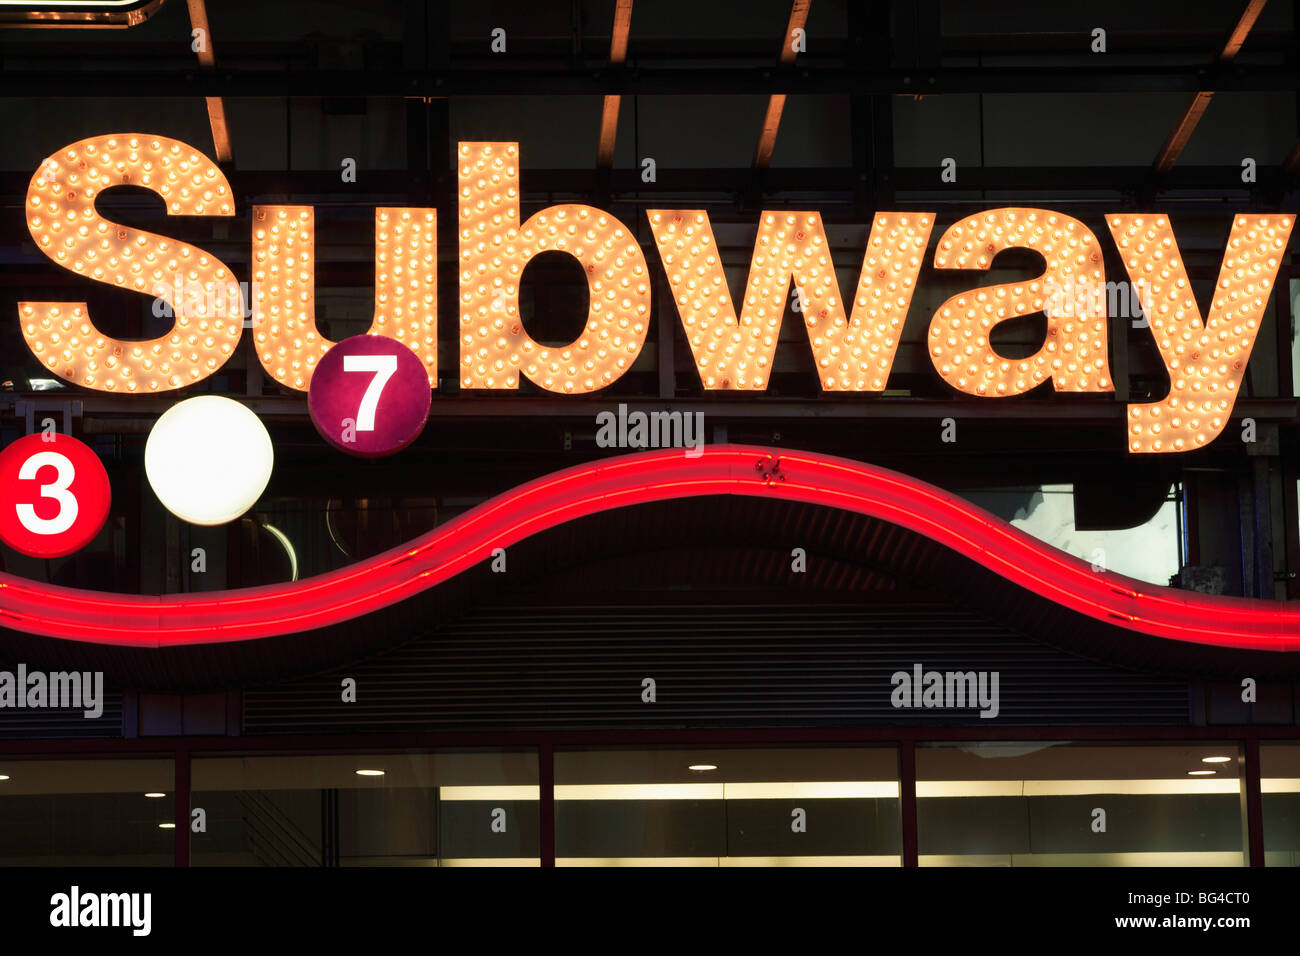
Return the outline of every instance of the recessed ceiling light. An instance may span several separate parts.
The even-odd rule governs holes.
[[[1203,769],[1201,770],[1196,770],[1188,771],[1188,775],[1197,776],[1213,775],[1217,773],[1215,770],[1209,770]]]
[[[166,829],[175,829],[175,823],[169,822],[164,822],[159,824],[159,828]]]
[[[1232,758],[1229,756],[1217,755],[1215,756],[1209,756],[1201,758],[1203,763],[1212,764],[1225,763],[1230,762]]]
[[[143,795],[147,798],[162,798],[166,796],[166,794],[162,792],[147,792]]]
[[[700,763],[701,764],[693,764],[688,766],[688,770],[699,772],[712,771],[718,769],[716,765]]]
[[[354,772],[361,776],[382,776],[386,773],[384,770],[376,769],[359,769]]]

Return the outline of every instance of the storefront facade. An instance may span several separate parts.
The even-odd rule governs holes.
[[[319,31],[224,10],[234,53],[220,82],[221,48],[181,93],[79,92],[67,81],[19,104],[23,84],[78,55],[61,30],[35,34],[33,66],[7,94],[17,136],[4,152],[0,426],[0,466],[0,865],[279,866],[473,865],[1293,866],[1300,862],[1300,530],[1293,175],[1271,131],[1295,97],[1249,63],[1195,162],[1153,175],[1143,145],[1158,96],[1178,92],[1181,66],[1159,91],[1090,106],[1124,134],[1061,146],[1050,133],[1093,93],[1005,88],[1003,75],[965,67],[972,49],[1017,56],[1007,23],[977,29],[951,4],[927,26],[903,3],[767,11],[810,44],[775,61],[791,101],[753,80],[760,42],[720,14],[717,48],[736,62],[717,76],[673,46],[687,28],[662,11],[645,14],[641,73],[626,72],[629,4],[581,4],[565,83],[542,68],[557,29],[544,12],[510,5],[501,53],[488,15],[424,4],[323,15]],[[162,3],[103,48],[123,91],[144,82],[128,59],[201,28],[182,4]],[[1287,10],[1247,26],[1265,61],[1291,37]],[[76,464],[76,479],[37,474],[51,453]],[[574,85],[598,46],[611,73]],[[1208,8],[1174,47],[1219,29]],[[929,78],[934,94],[900,96],[904,77]],[[1136,13],[1119,37],[1155,44]],[[383,62],[417,84],[393,93]],[[313,79],[266,67],[274,53]],[[1117,67],[1107,83],[1150,83]],[[1037,131],[1012,117],[1034,104]]]

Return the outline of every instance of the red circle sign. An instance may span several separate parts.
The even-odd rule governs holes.
[[[409,445],[422,432],[431,404],[431,388],[424,365],[407,346],[389,337],[362,334],[338,342],[321,359],[312,376],[308,396],[310,416],[320,435],[332,446],[344,452],[361,457],[378,457],[394,454]]]
[[[66,435],[37,433],[20,439],[0,451],[0,540],[22,554],[39,558],[61,557],[76,552],[94,539],[107,519],[112,492],[106,470],[96,453],[81,441]]]

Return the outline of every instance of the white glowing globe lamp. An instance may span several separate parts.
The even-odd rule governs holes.
[[[255,504],[268,484],[274,461],[272,441],[265,427],[254,412],[238,402],[219,396],[201,396],[184,400],[166,411],[150,430],[145,449],[145,470],[150,485],[163,505],[175,516],[195,525],[214,526],[234,520]]]

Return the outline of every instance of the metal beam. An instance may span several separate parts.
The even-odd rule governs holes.
[[[1171,170],[1203,115],[1214,95],[1214,91],[1202,90],[1194,94],[1159,151],[1153,165],[1157,173],[1164,174]],[[1220,62],[1227,63],[1234,60],[1267,0],[1249,0],[1218,57]]]
[[[216,159],[221,163],[227,163],[233,160],[233,150],[225,113],[222,96],[205,96],[214,145]],[[216,65],[215,60],[214,42],[207,15],[205,0],[187,0],[187,4],[192,30],[201,31],[202,42],[196,51],[201,67],[205,70],[214,70]]]
[[[855,188],[855,210],[864,223],[873,209],[889,209],[893,204],[892,170],[895,164],[892,111],[893,97],[886,96],[870,97],[850,96],[851,164],[858,172]],[[895,63],[892,32],[890,0],[872,0],[868,3],[852,5],[847,12],[853,65],[865,68],[874,62]]]
[[[117,0],[111,5],[107,2],[92,4],[83,3],[80,9],[71,9],[55,0],[51,2],[19,4],[11,9],[0,9],[0,27],[50,29],[64,28],[77,29],[93,28],[112,29],[124,29],[139,25],[158,11],[166,0]]]
[[[460,68],[420,71],[155,70],[38,70],[4,71],[0,97],[85,97],[90,93],[99,98],[346,96],[415,96],[420,97],[654,95],[698,94],[721,95],[828,95],[932,95],[966,93],[1139,92],[1296,92],[1300,87],[1300,69],[1294,66],[1223,63],[1203,66],[1171,65],[1103,67],[940,67],[929,69],[856,69],[834,66],[770,70],[706,67],[575,70],[569,69],[504,69],[489,71]]]
[[[851,398],[828,397],[792,399],[761,395],[740,399],[706,396],[696,380],[692,395],[667,401],[650,395],[618,397],[615,401],[627,403],[629,411],[661,411],[667,408],[684,412],[700,412],[719,419],[796,420],[937,420],[948,416],[1006,424],[1039,422],[1057,425],[1122,425],[1126,415],[1125,404],[1114,401],[1072,401],[1060,399],[1021,399],[1012,406],[972,398],[882,397],[875,393],[861,393]],[[430,420],[517,420],[524,418],[592,421],[596,411],[609,407],[610,396],[556,398],[515,394],[504,396],[477,393],[472,396],[432,395]],[[76,397],[83,405],[83,427],[86,432],[147,433],[158,416],[176,403],[176,396],[123,396],[77,389]],[[1300,427],[1295,398],[1266,399],[1239,398],[1229,417],[1234,423],[1248,417],[1292,431]],[[240,397],[266,421],[309,419],[306,393],[296,397],[270,396]],[[14,410],[17,402],[63,394],[59,391],[29,394],[4,393],[0,398],[0,418],[21,422],[24,416]]]
[[[1300,137],[1296,142],[1283,162],[1283,170],[1289,176],[1295,173],[1300,167]],[[1300,37],[1294,37],[1296,49],[1292,51],[1292,60],[1300,55]],[[1296,112],[1297,126],[1300,127],[1300,95],[1296,99]]]
[[[733,61],[748,68],[770,56],[770,40],[749,36],[701,36],[638,36],[637,61],[647,65],[673,66],[705,61],[717,65]],[[979,56],[1007,64],[1019,58],[1039,63],[1050,54],[1078,55],[1081,41],[1076,32],[942,35],[942,55]],[[77,60],[84,66],[94,62],[169,67],[176,48],[176,40],[141,39],[134,32],[118,32],[110,45],[94,38],[94,32],[64,30],[57,47],[57,57]],[[1175,54],[1204,55],[1205,51],[1219,49],[1222,30],[1181,32],[1148,33],[1107,30],[1108,46],[1113,50],[1122,49],[1132,61],[1153,60]],[[308,41],[223,36],[223,59],[281,67],[291,59],[299,69],[313,69],[319,60]],[[477,34],[472,38],[445,38],[451,59],[469,67],[499,69],[500,56],[488,53]],[[511,57],[530,62],[557,62],[555,36],[520,37],[510,36]],[[839,65],[852,53],[846,37],[823,34],[801,61]],[[1289,53],[1292,47],[1290,30],[1264,30],[1258,25],[1249,33],[1252,53]],[[0,30],[0,62],[16,62],[32,55],[31,35]],[[588,34],[583,37],[580,64],[605,59],[609,47],[604,38]],[[895,37],[901,55],[906,53],[900,37]],[[913,68],[922,69],[939,64],[912,64]],[[431,4],[431,13],[448,4]],[[845,6],[853,10],[862,0]],[[402,43],[387,41],[395,49]],[[917,0],[897,0],[910,5]]]
[[[1258,737],[1251,736],[1243,741],[1241,760],[1241,776],[1244,782],[1241,799],[1243,805],[1242,822],[1247,861],[1250,867],[1265,867],[1264,821],[1261,778],[1262,772],[1260,743]]]
[[[1229,61],[1234,59],[1244,43],[1246,38],[1253,27],[1267,0],[1248,0],[1246,7],[1229,37],[1220,56],[1220,60]]]
[[[754,168],[765,169],[769,166],[786,98],[786,94],[774,93],[769,96],[762,127],[753,162]],[[779,63],[783,68],[792,66],[797,55],[795,35],[797,31],[804,31],[811,0],[793,0],[790,16],[779,57]]]
[[[1128,208],[1150,208],[1150,203],[1135,203],[1130,194],[1150,180],[1149,166],[973,167],[963,172],[962,192],[950,194],[938,190],[934,170],[928,167],[889,168],[890,186],[902,203],[926,202],[946,207],[963,203],[990,208],[1006,202],[1002,199],[979,196],[981,190],[1010,194],[1039,193],[1028,200],[1033,205],[1062,209],[1089,206],[1104,212]],[[355,204],[370,201],[390,201],[409,192],[410,169],[359,170],[358,183],[344,188],[336,170],[240,170],[230,176],[230,184],[239,201],[291,198],[327,204],[334,200]],[[1300,193],[1285,192],[1285,178],[1280,167],[1259,166],[1257,183],[1243,184],[1232,167],[1183,165],[1161,180],[1151,199],[1183,208],[1248,208],[1252,203],[1261,209],[1300,213]],[[642,183],[638,169],[615,169],[609,173],[612,202],[635,196],[642,202],[673,203],[685,201],[709,203],[712,193],[721,205],[748,187],[749,167],[660,168],[655,183]],[[761,192],[823,207],[852,201],[865,171],[857,167],[782,167],[766,171]],[[597,174],[590,167],[573,169],[525,169],[521,185],[525,199],[570,195],[591,196],[597,187]],[[34,170],[0,171],[0,194],[24,196]],[[28,241],[24,224],[0,219],[0,240],[11,226],[17,239]],[[148,199],[138,213],[148,218],[151,209],[163,210]]]
[[[621,96],[609,94],[604,97],[598,152],[598,167],[607,168],[612,165],[616,139]],[[617,0],[614,16],[610,50],[610,67],[621,67],[626,59],[628,39],[633,0]]]
[[[762,127],[753,162],[754,168],[765,169],[769,166],[786,98],[785,94],[773,94],[769,98],[764,117]]]

